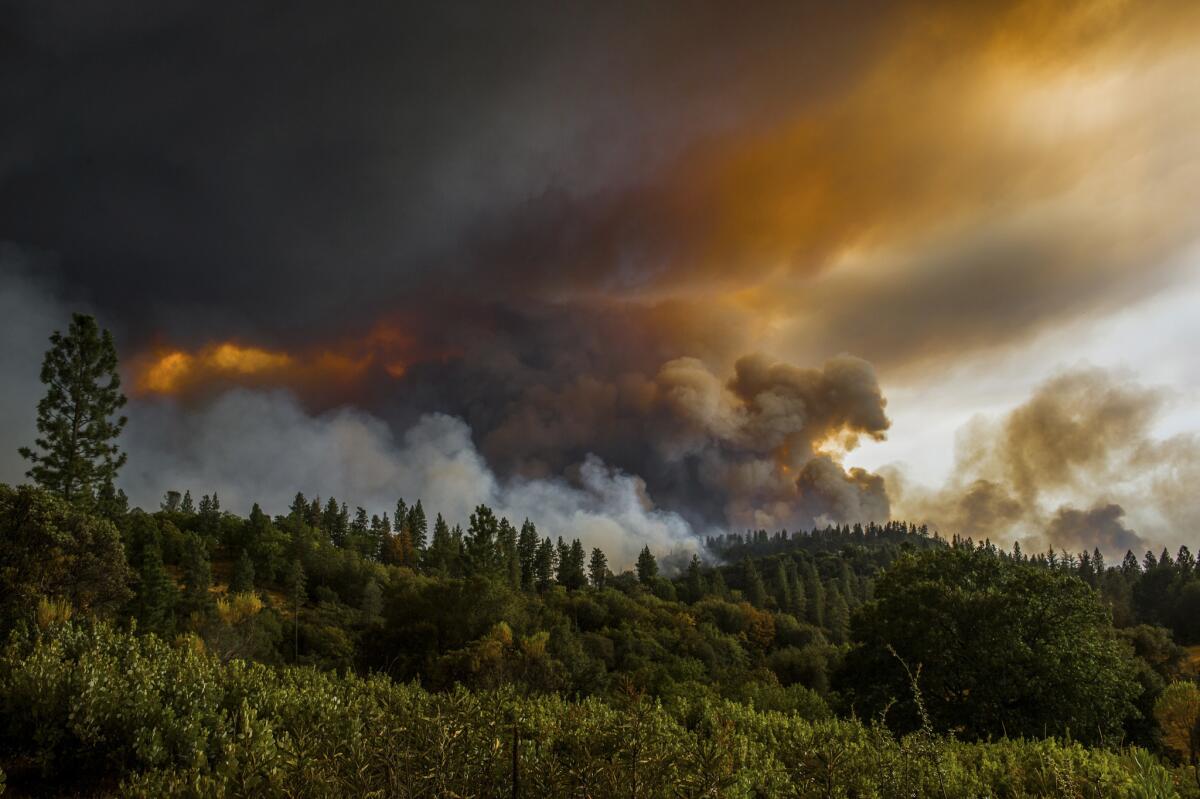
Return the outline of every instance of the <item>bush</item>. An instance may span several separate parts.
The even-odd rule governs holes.
[[[135,637],[101,624],[66,621],[13,635],[0,655],[0,745],[11,788],[30,778],[13,770],[12,763],[33,763],[44,776],[75,774],[97,785],[120,785],[127,796],[511,796],[515,747],[523,796],[723,796],[991,796],[1168,797],[1176,795],[1169,773],[1144,751],[1113,752],[1052,740],[969,744],[920,732],[899,739],[880,725],[768,711],[701,696],[664,705],[629,690],[610,703],[593,697],[574,704],[557,696],[521,697],[510,688],[473,693],[461,688],[440,695],[381,677],[361,678],[292,667],[279,669],[236,661],[224,663],[188,642],[174,648],[153,636]],[[525,655],[538,656],[536,641],[527,643]],[[502,628],[492,637],[504,644]]]

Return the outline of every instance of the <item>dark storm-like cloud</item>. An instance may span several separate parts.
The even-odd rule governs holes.
[[[1045,329],[1145,294],[1162,284],[1165,263],[1194,233],[1196,111],[1188,76],[1196,10],[1186,3],[937,2],[594,4],[396,4],[117,2],[96,13],[59,0],[29,0],[0,9],[0,101],[20,111],[0,131],[0,240],[50,255],[51,270],[116,330],[139,400],[168,395],[180,414],[207,413],[230,388],[291,391],[313,419],[352,405],[401,434],[435,411],[460,417],[500,478],[580,481],[590,453],[642,480],[649,495],[703,523],[792,524],[886,516],[890,502],[873,475],[840,468],[832,435],[882,436],[888,425],[874,370],[937,369],[964,352],[1010,347]],[[1016,485],[1005,475],[974,479],[962,505],[1008,513]]]
[[[723,518],[737,525],[809,527],[816,523],[887,519],[888,502],[881,480],[864,472],[848,472],[820,448],[833,438],[846,437],[851,447],[856,436],[882,438],[890,424],[873,368],[862,360],[848,356],[833,358],[818,369],[805,369],[752,354],[737,360],[732,375],[721,376],[695,357],[672,359],[650,374],[627,372],[610,381],[584,375],[555,390],[539,384],[512,398],[498,423],[476,427],[489,430],[482,442],[490,461],[515,472],[537,475],[556,474],[591,451],[646,477],[656,497],[688,515],[696,524]]]
[[[308,2],[288,4],[118,3],[97,15],[57,1],[7,5],[0,94],[22,109],[0,137],[0,239],[57,250],[67,281],[86,284],[102,306],[147,318],[147,328],[202,336],[221,324],[229,335],[253,333],[274,344],[340,328],[348,308],[365,317],[417,306],[453,289],[463,270],[501,291],[507,269],[572,271],[567,261],[597,256],[569,249],[545,265],[483,259],[489,232],[551,190],[579,199],[592,217],[601,197],[625,193],[699,138],[740,127],[770,112],[767,99],[803,103],[834,86],[870,55],[869,43],[876,25],[851,25],[856,8],[830,12],[820,4],[769,5],[730,18],[718,4],[681,7],[448,4],[424,8],[375,1],[342,8]],[[549,247],[508,237],[512,258]],[[539,238],[571,236],[559,219],[548,231],[537,216]],[[538,296],[538,282],[525,280],[523,293]]]

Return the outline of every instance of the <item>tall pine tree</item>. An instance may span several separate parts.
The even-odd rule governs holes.
[[[186,615],[197,614],[203,618],[211,614],[215,604],[210,591],[212,580],[210,560],[203,541],[199,535],[192,533],[186,538],[181,564],[184,584],[181,608],[182,613]]]
[[[517,545],[522,577],[522,587],[526,590],[532,589],[536,581],[536,562],[539,540],[535,525],[526,517],[519,534]]]
[[[247,593],[254,590],[255,578],[255,571],[253,562],[248,552],[244,548],[239,558],[235,563],[228,589],[230,594]]]
[[[607,559],[603,551],[599,547],[592,549],[589,565],[589,574],[593,587],[599,590],[603,589],[607,580],[608,574],[608,568]]]
[[[406,517],[412,540],[413,547],[418,554],[424,551],[427,546],[428,526],[427,518],[420,498],[409,509]],[[401,519],[398,514],[397,520]]]
[[[657,577],[658,571],[657,561],[648,546],[644,546],[637,559],[636,564],[636,571],[639,581],[644,585],[649,585]]]
[[[41,371],[41,379],[48,391],[37,407],[37,429],[39,434],[34,446],[21,448],[19,453],[33,464],[27,475],[40,485],[71,501],[91,501],[103,487],[112,484],[126,457],[114,442],[127,422],[124,416],[115,416],[127,401],[120,389],[117,355],[111,332],[100,329],[93,316],[74,314],[66,336],[56,330],[50,338],[51,348],[46,352]]]

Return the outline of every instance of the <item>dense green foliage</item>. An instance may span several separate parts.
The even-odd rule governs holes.
[[[0,631],[6,631],[14,620],[28,616],[42,597],[56,597],[68,600],[78,609],[104,616],[113,615],[130,596],[128,585],[130,576],[119,532],[108,520],[91,515],[47,492],[24,486],[14,489],[0,484]]]
[[[921,664],[920,681],[933,725],[974,737],[1056,735],[1070,734],[1087,741],[1120,738],[1122,721],[1134,714],[1132,703],[1138,693],[1133,661],[1111,627],[1098,597],[1085,583],[1068,575],[1000,558],[986,550],[956,548],[900,560],[880,578],[873,599],[855,618],[852,637],[861,644],[851,651],[840,678],[850,704],[864,716],[879,714],[900,696],[912,678],[906,664]],[[921,720],[910,699],[891,707],[892,716],[915,728]]]
[[[440,517],[412,566],[384,557],[404,530],[356,530],[340,503],[297,501],[287,515],[271,519],[256,506],[245,519],[222,511],[215,496],[117,516],[115,525],[29,487],[0,491],[0,575],[25,574],[26,549],[63,566],[59,579],[26,584],[5,617],[15,627],[0,675],[10,784],[30,791],[57,772],[149,795],[191,784],[197,793],[286,792],[310,784],[314,796],[377,789],[389,795],[487,795],[510,784],[513,724],[528,795],[570,795],[572,779],[596,786],[592,795],[627,795],[635,779],[641,795],[924,795],[1051,795],[1067,784],[1083,795],[1173,795],[1142,788],[1165,779],[1173,792],[1193,783],[1159,764],[1188,763],[1190,754],[1163,742],[1160,757],[1130,749],[1089,750],[1042,735],[1159,747],[1156,707],[1165,686],[1182,674],[1181,652],[1163,628],[1144,626],[1114,632],[1099,594],[1064,568],[959,541],[948,543],[902,524],[821,530],[787,536],[732,536],[715,544],[728,563],[714,567],[694,558],[669,579],[650,552],[642,553],[640,573],[614,573],[574,544],[552,542],[527,521],[520,530],[481,507],[466,531],[451,530]],[[100,604],[76,581],[98,570],[65,568],[69,554],[98,537],[111,565],[101,585],[133,588]],[[49,599],[103,612],[131,631],[71,622]],[[628,763],[657,746],[662,760],[636,777]],[[103,670],[103,691],[86,682],[92,667]],[[462,729],[461,741],[447,741],[438,728]],[[101,732],[79,726],[93,714]],[[629,737],[631,723],[650,738]]]
[[[153,637],[134,638],[102,625],[52,623],[11,638],[0,657],[0,741],[26,784],[36,784],[31,775],[71,775],[77,784],[109,785],[123,796],[295,796],[494,797],[514,795],[546,797],[987,796],[1177,797],[1170,773],[1142,750],[1106,751],[1058,741],[1010,740],[987,744],[966,744],[920,732],[898,739],[883,726],[850,720],[808,720],[796,715],[758,711],[730,702],[681,697],[664,704],[630,692],[613,701],[569,702],[558,696],[523,697],[511,689],[437,694],[382,678],[340,677],[308,668],[274,669],[241,661],[223,663],[188,640],[173,648]]]

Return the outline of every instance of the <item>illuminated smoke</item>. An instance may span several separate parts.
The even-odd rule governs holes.
[[[1005,543],[1023,539],[1030,550],[1051,546],[1076,550],[1098,546],[1106,555],[1117,556],[1150,543],[1175,546],[1186,541],[1198,516],[1193,490],[1200,473],[1200,440],[1186,433],[1157,439],[1153,426],[1170,399],[1168,392],[1143,386],[1120,374],[1092,367],[1065,372],[1040,385],[1029,399],[999,419],[976,419],[960,432],[955,468],[948,482],[937,490],[911,484],[896,470],[887,470],[887,487],[897,514],[927,521],[945,532]]]

